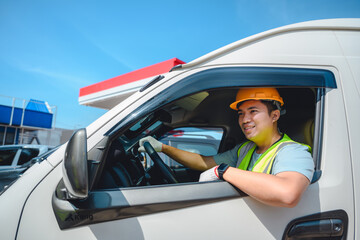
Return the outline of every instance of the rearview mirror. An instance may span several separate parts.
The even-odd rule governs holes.
[[[87,142],[86,129],[79,129],[73,134],[68,143],[66,149],[64,157],[63,172],[63,178],[65,186],[67,190],[67,194],[69,198],[74,199],[85,199],[88,195],[88,179],[87,156]]]

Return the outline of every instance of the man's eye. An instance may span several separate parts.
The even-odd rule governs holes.
[[[242,116],[244,114],[242,112],[238,112],[238,116]]]

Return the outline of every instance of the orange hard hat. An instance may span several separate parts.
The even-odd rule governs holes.
[[[236,97],[236,101],[231,104],[230,107],[231,108],[235,110],[238,110],[237,105],[241,102],[248,100],[266,100],[275,101],[279,102],[282,107],[284,104],[283,100],[280,96],[276,88],[241,88],[237,93]]]

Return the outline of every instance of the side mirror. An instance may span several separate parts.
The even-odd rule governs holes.
[[[73,134],[68,143],[66,149],[64,157],[63,172],[63,179],[67,192],[68,198],[73,199],[85,199],[88,195],[88,179],[87,156],[87,140],[86,129],[79,129]]]

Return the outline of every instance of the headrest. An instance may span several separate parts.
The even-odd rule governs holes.
[[[310,119],[306,121],[303,126],[303,131],[305,143],[306,144],[312,147],[313,146],[314,138],[314,119]]]

